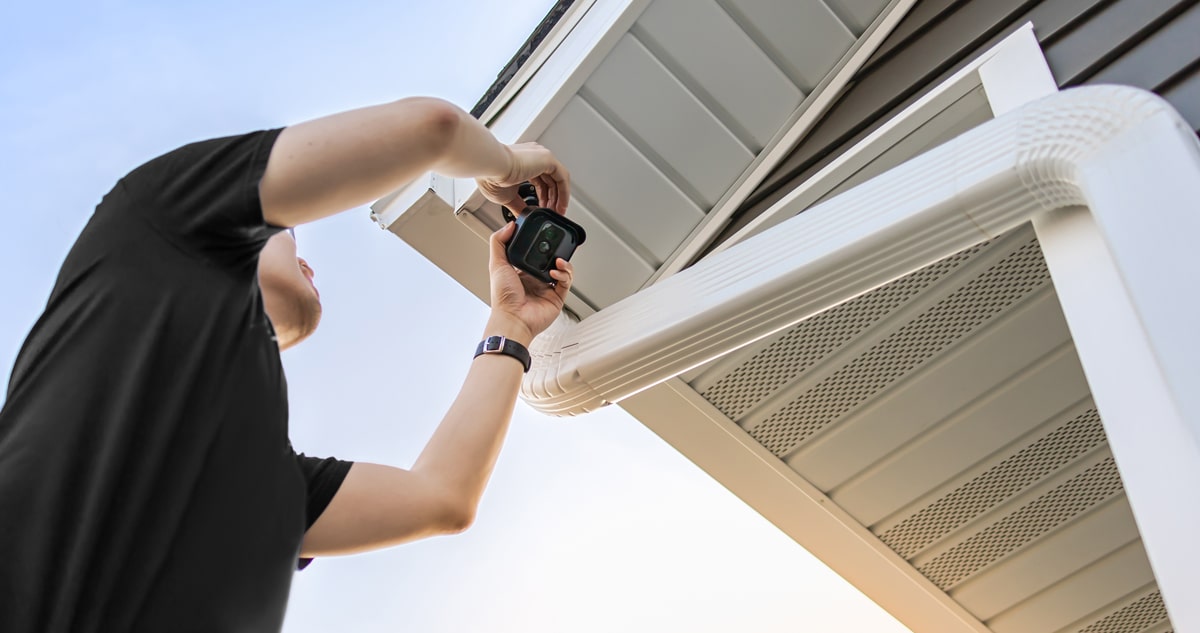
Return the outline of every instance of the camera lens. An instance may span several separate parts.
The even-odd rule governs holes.
[[[552,226],[546,226],[543,230],[543,235],[545,239],[551,241],[555,240],[559,238],[559,230]]]
[[[551,250],[551,245],[548,241],[539,241],[536,245],[536,249],[541,253],[547,253]]]

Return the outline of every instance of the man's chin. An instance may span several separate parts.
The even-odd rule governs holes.
[[[279,344],[281,350],[290,348],[305,340],[314,333],[319,325],[322,314],[322,307],[318,297],[314,295],[297,301],[290,312],[287,327],[277,328]]]
[[[322,305],[319,299],[319,295],[315,295],[304,307],[302,317],[297,325],[297,342],[304,340],[313,334],[317,329],[320,323],[322,315]]]

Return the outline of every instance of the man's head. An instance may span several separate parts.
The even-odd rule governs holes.
[[[321,315],[320,297],[312,281],[314,273],[305,260],[297,256],[296,243],[290,231],[283,231],[270,238],[260,255],[258,274],[266,311],[276,332],[280,348],[286,349],[308,337],[317,328]]]

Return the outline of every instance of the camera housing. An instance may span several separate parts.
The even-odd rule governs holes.
[[[549,271],[554,269],[556,259],[561,258],[569,261],[578,246],[586,240],[586,232],[580,225],[549,209],[529,206],[516,218],[517,228],[514,236],[507,245],[506,251],[510,264],[545,282],[552,284],[556,281],[549,275]]]

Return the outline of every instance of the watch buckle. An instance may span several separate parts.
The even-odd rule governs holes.
[[[484,353],[497,353],[502,352],[506,342],[506,337],[502,336],[494,335],[487,338],[484,343]]]

